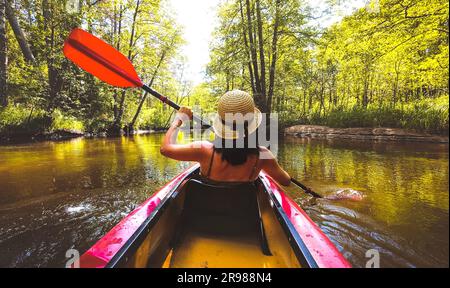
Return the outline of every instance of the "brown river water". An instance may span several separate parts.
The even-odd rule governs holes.
[[[320,199],[314,201],[293,185],[287,189],[288,194],[308,213],[355,267],[366,267],[366,251],[373,248],[379,250],[381,267],[449,267],[449,160],[448,145],[416,143],[398,143],[300,139],[290,137],[281,140],[278,153],[279,161],[291,175],[324,195],[336,195],[343,191],[357,191],[365,196],[362,201]],[[0,146],[0,267],[65,267],[67,249],[75,248],[83,253],[119,221],[160,187],[191,164],[165,159],[159,152],[162,134],[153,134],[130,138],[96,139],[77,139],[61,142],[45,142]]]

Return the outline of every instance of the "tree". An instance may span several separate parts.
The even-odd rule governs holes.
[[[307,123],[333,125],[366,126],[377,125],[408,126],[416,103],[441,103],[441,97],[448,97],[448,2],[443,0],[418,1],[404,0],[379,0],[380,10],[362,8],[329,27],[316,27],[313,10],[302,1],[296,0],[279,1],[273,0],[234,0],[224,2],[219,9],[220,24],[215,32],[208,69],[209,83],[213,94],[218,95],[229,89],[242,88],[253,92],[256,104],[265,112],[278,112],[283,123]],[[421,120],[424,116],[417,116],[420,126],[441,121],[440,127],[448,127],[448,107],[444,107],[442,114],[440,108],[430,108],[429,117],[435,120]]]
[[[244,78],[248,79],[257,106],[264,112],[271,113],[273,99],[276,89],[277,67],[279,58],[284,56],[282,46],[291,39],[296,39],[301,34],[313,34],[308,27],[302,27],[305,22],[304,12],[297,1],[288,1],[274,0],[270,1],[258,0],[240,0],[224,4],[221,9],[222,23],[217,32],[220,40],[215,45],[212,52],[213,56],[220,55],[217,63],[223,64],[222,68],[218,65],[216,66],[214,57],[209,68],[210,74],[226,73],[227,89],[229,85],[228,80],[230,74],[237,74],[233,71],[240,69]],[[296,28],[291,24],[296,23]],[[238,65],[229,63],[239,63]]]
[[[5,0],[6,11],[6,15],[11,26],[17,41],[19,44],[22,51],[24,57],[26,61],[33,62],[35,61],[34,56],[28,44],[27,40],[23,31],[21,28],[14,11],[9,2],[9,0]]]
[[[7,92],[7,49],[6,28],[6,23],[5,19],[6,13],[6,0],[0,0],[0,106],[6,107],[8,103]]]

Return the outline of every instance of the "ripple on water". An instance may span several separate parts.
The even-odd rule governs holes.
[[[90,205],[79,205],[77,206],[71,206],[66,208],[66,212],[71,214],[83,212],[87,210],[87,211],[92,210],[92,206]]]

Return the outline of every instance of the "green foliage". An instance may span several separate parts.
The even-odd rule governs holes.
[[[333,25],[317,33],[305,19],[312,18],[314,12],[302,1],[290,0],[285,2],[287,9],[283,11],[290,20],[281,23],[282,27],[277,47],[277,60],[272,112],[278,112],[283,125],[294,123],[318,124],[339,127],[374,127],[383,126],[408,128],[437,133],[448,133],[448,101],[449,58],[448,37],[448,0],[411,1],[379,0],[379,10],[362,8]],[[217,28],[208,71],[211,79],[208,83],[216,95],[233,88],[252,90],[248,80],[250,76],[246,68],[249,59],[244,50],[245,36],[241,29],[246,22],[239,20],[238,7],[242,0],[226,1],[220,8],[220,26]],[[259,1],[267,14],[275,8],[275,1],[250,0],[251,6]],[[270,18],[263,21],[264,38],[268,39],[274,29]],[[269,56],[274,48],[265,44]],[[291,11],[288,7],[299,7]]]
[[[80,0],[80,11],[71,13],[65,8],[66,0],[28,0],[14,2],[14,7],[19,24],[26,35],[26,40],[34,55],[35,63],[29,63],[25,61],[12,29],[7,29],[8,62],[7,71],[7,97],[12,106],[6,110],[14,109],[14,117],[2,113],[0,120],[3,124],[1,131],[19,129],[24,132],[34,133],[62,129],[84,130],[88,132],[103,132],[115,125],[121,128],[127,126],[135,116],[140,99],[138,91],[117,89],[111,87],[78,68],[65,58],[62,52],[63,42],[74,27],[80,27],[103,39],[118,49],[132,61],[143,81],[148,82],[175,97],[180,93],[184,79],[178,79],[177,72],[172,65],[185,61],[177,55],[183,41],[180,28],[174,19],[173,14],[165,0],[125,0],[97,1],[93,4]],[[163,125],[171,112],[167,109],[159,111],[151,120],[157,120],[151,126]],[[156,101],[145,101],[142,111],[146,111],[162,106]],[[24,107],[34,107],[30,120]],[[139,115],[136,120],[146,122],[149,118],[142,120],[144,115]]]
[[[44,111],[40,110],[36,111],[32,111],[29,107],[8,105],[8,106],[0,109],[0,135],[14,135],[35,134],[42,131],[45,131],[49,124],[49,122],[46,116]]]
[[[62,114],[60,110],[55,110],[52,115],[52,123],[50,127],[50,131],[63,130],[65,130],[84,131],[84,125],[82,121],[76,119],[75,117],[71,116],[66,116]]]
[[[195,87],[185,79],[185,59],[178,54],[183,43],[182,30],[176,22],[166,0],[125,0],[97,1],[91,5],[84,0],[78,13],[68,13],[63,0],[14,1],[16,16],[35,58],[35,64],[25,61],[12,29],[7,29],[8,64],[7,69],[7,94],[10,105],[0,111],[0,134],[23,133],[33,134],[58,129],[77,129],[89,132],[103,132],[131,126],[136,129],[151,129],[167,127],[174,111],[149,95],[143,103],[141,113],[137,115],[142,95],[140,91],[116,89],[101,82],[72,64],[63,56],[62,45],[70,30],[77,26],[89,31],[111,44],[131,59],[143,81],[181,105],[192,107],[199,105],[204,113],[213,112],[218,97],[228,90],[235,89],[253,91],[249,65],[249,38],[244,39],[244,31],[251,23],[257,52],[257,67],[265,62],[266,86],[273,87],[273,95],[266,95],[272,112],[278,112],[282,124],[305,123],[344,127],[355,126],[377,127],[382,126],[410,128],[436,133],[446,133],[448,128],[449,59],[448,38],[448,2],[444,0],[379,0],[380,9],[361,9],[324,30],[315,26],[313,19],[317,14],[311,1],[289,0],[248,0],[251,16],[250,24],[246,14],[247,0],[231,0],[221,2],[218,12],[219,20],[211,46],[210,62],[207,68],[208,81]],[[275,58],[273,86],[269,76]],[[278,26],[278,33],[275,39],[275,22]],[[261,12],[260,22],[256,10]]]
[[[107,132],[108,128],[112,126],[112,120],[105,115],[99,115],[101,116],[89,119],[83,119],[83,123],[84,129],[85,132],[92,133]]]
[[[0,135],[14,136],[15,135],[21,136],[22,135],[34,135],[46,132],[53,132],[59,130],[85,131],[85,126],[83,122],[70,115],[65,115],[59,110],[55,110],[49,118],[48,114],[45,110],[27,107],[20,105],[10,105],[0,109]]]

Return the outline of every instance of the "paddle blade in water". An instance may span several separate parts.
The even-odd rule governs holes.
[[[350,189],[340,189],[331,194],[332,195],[327,195],[325,198],[329,200],[344,200],[361,201],[365,198],[362,192],[356,190]]]
[[[137,74],[130,60],[114,48],[102,40],[79,28],[74,28],[65,42],[63,50],[65,56],[81,68],[95,76],[101,80],[111,85],[119,87],[141,87],[143,84]]]

